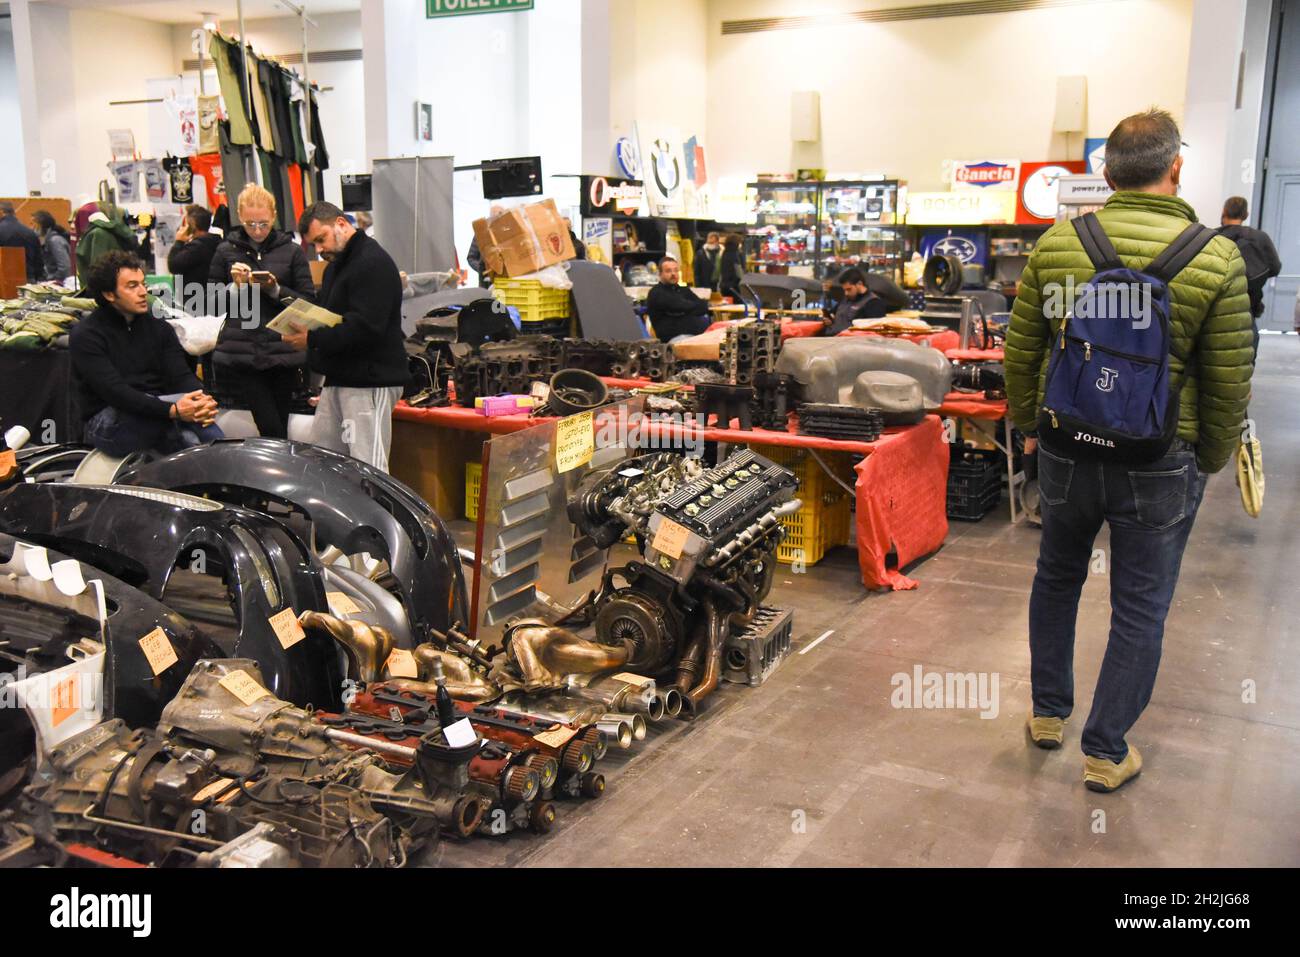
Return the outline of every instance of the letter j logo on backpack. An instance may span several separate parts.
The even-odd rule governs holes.
[[[1103,392],[1111,392],[1115,386],[1115,381],[1118,377],[1118,371],[1104,366],[1101,371],[1101,375],[1096,381],[1096,385],[1097,389]]]

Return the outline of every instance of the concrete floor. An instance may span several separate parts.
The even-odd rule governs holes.
[[[834,866],[853,865],[1030,866],[1297,866],[1300,862],[1300,601],[1296,564],[1300,563],[1300,436],[1292,423],[1300,402],[1300,338],[1265,337],[1252,408],[1264,446],[1268,486],[1263,518],[1246,517],[1230,472],[1212,478],[1189,545],[1167,630],[1162,667],[1151,705],[1130,736],[1147,762],[1142,777],[1114,795],[1085,790],[1078,741],[1106,640],[1109,610],[1106,576],[1093,574],[1083,594],[1076,655],[1076,712],[1063,749],[1049,753],[1029,746],[1023,728],[1029,702],[1026,609],[1039,538],[1035,528],[1009,525],[1004,508],[976,524],[953,523],[945,548],[908,571],[921,585],[916,591],[870,595],[859,585],[854,551],[839,548],[804,576],[779,575],[771,603],[795,609],[795,654],[758,690],[725,684],[700,720],[655,728],[634,755],[624,751],[602,763],[610,788],[598,801],[563,802],[555,831],[545,837],[522,833],[441,845],[432,860],[443,865],[552,866]],[[891,707],[891,677],[923,671],[997,673],[1000,691],[996,717],[981,718],[976,710],[910,710]],[[1243,702],[1245,682],[1255,683],[1255,702]]]

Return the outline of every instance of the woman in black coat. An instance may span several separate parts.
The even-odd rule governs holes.
[[[305,355],[285,344],[279,335],[265,328],[287,301],[298,298],[314,301],[316,293],[307,259],[292,234],[275,228],[276,204],[273,196],[261,187],[250,183],[238,196],[237,209],[241,225],[228,231],[213,257],[208,281],[226,287],[226,318],[213,358],[216,388],[222,399],[249,408],[261,436],[286,438],[292,396],[302,382]]]
[[[724,241],[717,273],[717,288],[723,296],[730,296],[736,302],[741,302],[740,285],[744,272],[744,261],[741,249],[741,237],[735,234],[729,234]]]

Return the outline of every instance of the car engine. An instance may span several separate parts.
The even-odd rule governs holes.
[[[797,481],[793,473],[746,449],[733,454],[716,467],[706,468],[699,460],[665,451],[629,459],[608,470],[591,473],[582,483],[568,506],[570,520],[600,547],[607,547],[632,532],[644,559],[607,570],[600,587],[583,609],[594,622],[597,642],[626,647],[631,671],[668,678],[681,695],[683,708],[690,714],[716,688],[721,676],[724,647],[730,633],[751,623],[773,582],[776,548],[785,533],[780,518],[798,511],[802,502],[792,497]]]

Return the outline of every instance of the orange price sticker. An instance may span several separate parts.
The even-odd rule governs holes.
[[[258,683],[246,672],[241,669],[236,669],[220,679],[218,683],[245,705],[251,704],[262,697],[270,694],[269,690]]]
[[[550,730],[538,733],[533,736],[535,740],[548,746],[558,748],[563,746],[577,734],[577,729],[560,726]]]
[[[138,642],[155,676],[159,675],[170,666],[178,661],[177,655],[166,634],[161,627],[157,627],[141,638]]]
[[[327,591],[327,599],[331,612],[337,617],[346,617],[362,610],[346,593],[339,591]]]
[[[387,661],[386,668],[390,677],[395,678],[418,678],[417,664],[411,651],[406,649],[394,648]]]
[[[52,691],[50,700],[51,706],[51,725],[56,727],[75,714],[80,707],[79,698],[79,676],[74,675],[66,678],[57,684]]]
[[[305,634],[292,608],[286,608],[272,616],[268,620],[283,648],[288,649],[305,638]]]

